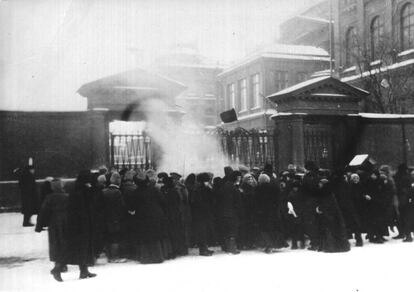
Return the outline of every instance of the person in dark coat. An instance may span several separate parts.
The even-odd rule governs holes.
[[[411,190],[411,178],[406,164],[401,164],[398,168],[397,172],[395,176],[396,192],[398,200],[397,205],[396,214],[397,212],[397,226],[399,234],[393,239],[402,239],[406,238],[406,239],[410,240],[411,236],[411,230],[409,238],[407,235],[407,231],[411,228],[406,229],[405,224],[410,224],[410,220],[406,220],[411,217],[405,213],[409,210],[408,206],[409,198]]]
[[[140,249],[139,253],[140,257],[140,262],[144,264],[157,263],[161,263],[165,260],[166,256],[163,248],[163,244],[166,220],[165,219],[166,216],[164,212],[165,201],[161,193],[155,185],[155,179],[152,175],[142,176],[138,175],[136,181],[137,186],[136,193],[137,198],[136,205],[133,210],[136,210],[137,222],[139,222],[139,229]]]
[[[102,191],[104,206],[105,230],[105,242],[107,254],[108,258],[110,262],[120,262],[120,246],[123,238],[123,229],[125,221],[124,219],[125,213],[125,204],[120,190],[121,178],[120,173],[114,172],[111,176],[110,181],[110,185]]]
[[[202,256],[211,256],[214,252],[208,249],[208,241],[209,229],[212,224],[213,218],[211,202],[212,191],[210,181],[210,176],[206,173],[201,173],[197,175],[197,180],[198,184],[193,194],[191,204],[192,211],[193,229],[195,233],[194,235],[196,243],[199,249],[199,254]]]
[[[258,185],[255,191],[254,199],[255,213],[255,220],[259,233],[260,240],[259,245],[263,247],[266,253],[270,253],[274,252],[276,248],[280,248],[283,247],[278,245],[276,231],[280,223],[279,211],[277,194],[271,184],[271,180],[268,175],[263,173],[259,177]]]
[[[104,215],[105,205],[104,200],[102,192],[105,187],[107,186],[106,177],[104,174],[99,175],[99,172],[97,178],[93,178],[92,185],[92,190],[94,194],[93,205],[94,209],[93,218],[94,227],[93,225],[94,235],[95,258],[99,258],[99,257],[104,250],[105,242],[105,213]]]
[[[37,214],[39,209],[38,194],[34,173],[35,173],[34,166],[26,166],[23,170],[19,178],[19,185],[21,192],[21,212],[23,215],[23,227],[29,227],[34,225],[31,221],[31,216]]]
[[[336,196],[337,201],[344,218],[347,230],[348,238],[352,238],[352,234],[355,234],[356,246],[363,246],[363,241],[361,235],[361,224],[360,220],[359,215],[356,208],[351,187],[351,185],[348,181],[348,176],[339,174],[338,175],[334,184],[335,189],[333,190]]]
[[[47,196],[53,192],[51,188],[51,182],[53,181],[53,177],[46,177],[44,182],[43,183],[40,188],[40,195],[39,202],[39,206],[42,206],[43,202]]]
[[[69,195],[68,210],[68,246],[66,264],[78,265],[80,269],[80,279],[94,277],[97,275],[88,271],[88,266],[94,265],[95,259],[95,249],[94,245],[95,241],[94,228],[94,194],[92,186],[91,172],[88,170],[82,170],[79,174],[75,183],[74,191]]]
[[[136,192],[137,187],[134,181],[135,171],[127,171],[124,176],[124,179],[122,183],[120,188],[125,206],[126,210],[125,217],[125,247],[126,251],[125,252],[126,256],[131,259],[138,259],[138,248],[139,244],[138,229],[138,225],[135,208],[137,199]]]
[[[303,178],[302,187],[304,198],[304,206],[303,213],[305,225],[304,224],[305,232],[309,237],[310,239],[310,250],[319,250],[319,232],[315,210],[317,203],[318,184],[319,184],[318,168],[314,162],[308,160],[305,164],[306,173]]]
[[[412,233],[414,230],[414,171],[412,171],[410,175],[411,180],[409,181],[411,182],[409,190],[407,194],[407,197],[405,202],[403,202],[402,207],[404,218],[403,216],[404,226],[404,233],[405,237],[403,241],[406,242],[413,242]]]
[[[317,203],[316,212],[318,217],[319,231],[319,237],[320,241],[319,246],[319,251],[330,252],[346,252],[350,250],[350,245],[347,236],[346,228],[344,220],[333,191],[334,188],[326,178],[322,178],[319,183],[319,187],[317,195]]]
[[[384,225],[386,224],[387,220],[384,215],[384,199],[383,184],[380,180],[380,175],[378,170],[374,170],[370,175],[366,183],[366,187],[365,198],[367,204],[366,213],[366,217],[365,221],[367,225],[367,236],[370,242],[377,243],[384,243],[383,235],[384,233]]]
[[[303,192],[300,183],[300,179],[294,179],[291,185],[291,189],[287,197],[287,225],[289,230],[290,230],[292,241],[291,249],[298,249],[298,240],[300,243],[300,247],[305,248],[304,218],[303,214],[304,210],[303,204],[304,200]]]
[[[254,199],[255,189],[257,186],[257,182],[251,173],[246,173],[243,177],[240,189],[241,189],[242,206],[244,215],[240,224],[240,241],[241,249],[249,250],[253,248],[257,235],[256,233],[254,211]]]
[[[217,212],[218,218],[224,245],[224,251],[229,253],[236,254],[241,253],[237,248],[237,240],[239,224],[239,217],[241,205],[241,197],[240,192],[238,188],[241,178],[241,173],[237,171],[233,171],[229,176],[224,184],[220,190],[217,197]]]
[[[185,184],[181,181],[182,176],[179,174],[174,172],[170,174],[173,181],[174,186],[178,193],[179,197],[179,207],[178,205],[179,210],[181,225],[183,226],[184,236],[184,241],[185,247],[182,248],[183,255],[188,254],[188,248],[190,245],[191,223],[192,220],[191,215],[191,209],[189,201],[189,192]]]
[[[67,211],[69,195],[63,191],[63,182],[59,179],[54,179],[51,183],[51,188],[52,192],[45,199],[42,205],[37,219],[37,223],[35,229],[36,232],[41,232],[44,227],[48,227],[49,253],[50,261],[55,262],[55,266],[50,272],[57,281],[62,282],[61,273],[66,261],[67,239],[67,230],[68,226]]]
[[[185,232],[180,212],[180,196],[175,186],[171,177],[163,178],[164,185],[161,190],[165,196],[167,221],[168,235],[171,243],[172,249],[172,258],[188,254],[188,250],[185,241]]]

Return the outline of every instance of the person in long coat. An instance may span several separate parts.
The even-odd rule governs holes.
[[[168,236],[170,240],[172,248],[172,257],[180,256],[188,254],[187,246],[185,240],[185,231],[183,223],[181,219],[180,206],[180,202],[181,198],[175,186],[171,177],[163,178],[164,185],[161,190],[163,191],[165,197],[166,207],[167,222]]]
[[[37,218],[37,223],[35,229],[36,232],[41,232],[44,227],[48,227],[49,253],[50,261],[55,262],[55,266],[50,272],[57,281],[62,282],[61,273],[66,261],[67,239],[68,239],[67,230],[68,226],[67,211],[69,196],[63,189],[63,185],[61,179],[54,179],[50,184],[52,192],[44,200]]]
[[[303,211],[305,233],[309,236],[310,240],[310,250],[319,250],[319,232],[315,210],[317,203],[318,184],[319,182],[318,168],[314,162],[309,161],[305,163],[305,168],[307,171],[303,178],[302,187],[304,198],[304,207]]]
[[[292,241],[291,249],[298,249],[298,241],[301,243],[301,248],[305,248],[304,218],[303,214],[304,210],[304,204],[303,206],[304,198],[303,191],[301,187],[300,179],[294,179],[291,185],[291,189],[287,197],[287,217],[286,215],[288,229],[290,230]]]
[[[414,171],[412,171],[410,175],[411,181],[410,179],[411,184],[410,185],[409,191],[407,194],[407,198],[402,207],[404,216],[403,218],[404,224],[405,230],[404,228],[404,233],[405,237],[403,241],[406,242],[413,242],[412,233],[414,230]]]
[[[238,171],[232,171],[229,175],[226,181],[220,190],[217,197],[217,213],[224,245],[223,247],[225,252],[236,254],[241,253],[237,248],[237,240],[239,224],[239,219],[241,204],[241,195],[238,186],[241,179],[241,173]]]
[[[80,269],[80,279],[94,277],[97,275],[88,271],[88,266],[94,265],[95,259],[95,249],[94,245],[95,241],[94,228],[94,192],[92,186],[91,172],[88,170],[82,170],[79,174],[75,183],[75,187],[73,191],[69,196],[68,209],[68,242],[67,257],[66,264],[78,265]]]
[[[343,215],[345,222],[348,234],[348,238],[352,238],[352,234],[355,234],[356,246],[363,246],[363,242],[361,234],[361,223],[359,215],[356,208],[352,190],[350,182],[348,180],[348,176],[339,174],[336,178],[337,181],[334,184],[335,189],[333,190],[336,196],[337,201]]]
[[[276,231],[280,223],[279,209],[278,202],[277,193],[274,192],[270,177],[266,174],[261,174],[258,181],[258,185],[255,191],[254,200],[256,222],[259,233],[260,241],[259,245],[263,246],[266,253],[274,252],[276,248],[284,247],[278,245]]]
[[[241,191],[243,214],[244,214],[243,219],[241,223],[240,234],[240,240],[241,248],[248,250],[253,248],[257,235],[255,226],[254,209],[254,199],[255,189],[257,186],[257,182],[252,174],[248,173],[243,176],[241,187],[240,186]]]
[[[118,262],[120,259],[120,246],[123,238],[125,209],[125,205],[120,188],[121,181],[121,177],[118,172],[114,172],[111,176],[110,181],[110,185],[102,191],[104,206],[105,230],[105,237],[106,249],[108,256],[109,261],[113,261]]]
[[[192,211],[192,215],[194,235],[196,243],[199,249],[199,254],[202,256],[211,256],[214,252],[208,249],[208,242],[209,228],[212,224],[213,218],[211,202],[212,190],[210,186],[210,176],[206,173],[201,173],[197,175],[197,180],[198,184],[196,188],[193,193],[191,204]]]
[[[37,214],[39,209],[39,200],[37,188],[35,179],[34,172],[35,171],[33,166],[26,166],[19,177],[19,185],[21,192],[21,212],[23,215],[23,227],[29,227],[34,225],[31,221],[31,216]]]
[[[319,183],[319,188],[317,196],[317,206],[315,211],[317,214],[318,219],[320,240],[319,245],[319,251],[328,252],[346,252],[350,250],[350,245],[347,236],[345,223],[340,209],[336,200],[335,195],[333,192],[334,187],[331,184],[326,178],[322,178]]]
[[[125,205],[126,211],[125,216],[126,214],[125,223],[126,223],[125,232],[126,255],[128,258],[136,260],[138,257],[139,238],[138,233],[139,233],[136,212],[135,208],[137,204],[136,201],[138,199],[136,193],[137,186],[134,182],[134,171],[127,171],[125,175],[122,183],[120,188]]]
[[[140,262],[144,264],[156,263],[160,263],[164,261],[166,257],[163,248],[163,242],[165,234],[166,224],[164,209],[165,209],[165,201],[159,189],[155,185],[154,178],[146,176],[147,177],[138,175],[136,181],[137,187],[136,191],[137,195],[136,205],[134,209],[136,213],[139,231],[140,245]]]
[[[395,176],[396,189],[398,201],[397,208],[397,226],[399,234],[393,239],[402,239],[411,237],[411,230],[410,233],[410,237],[407,236],[407,231],[410,229],[405,226],[407,222],[409,225],[409,220],[406,220],[411,216],[407,216],[406,212],[409,210],[408,206],[410,191],[411,193],[411,178],[406,164],[401,164],[398,168],[397,172]]]

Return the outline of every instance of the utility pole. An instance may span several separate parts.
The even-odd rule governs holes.
[[[329,0],[329,45],[330,63],[329,61],[330,67],[330,75],[332,78],[333,74],[333,59],[332,55],[333,53],[333,48],[332,31],[332,0]]]

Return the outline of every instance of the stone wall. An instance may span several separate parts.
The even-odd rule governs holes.
[[[109,151],[108,147],[109,135],[108,123],[105,112],[96,111],[74,112],[22,112],[0,111],[0,181],[14,180],[13,169],[26,166],[29,156],[33,158],[35,166],[37,179],[49,176],[74,177],[80,169],[97,167],[101,164],[106,164],[109,159]]]

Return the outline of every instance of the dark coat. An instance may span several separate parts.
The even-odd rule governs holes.
[[[255,221],[257,224],[259,231],[264,232],[272,232],[278,229],[280,218],[278,211],[279,210],[278,203],[277,193],[275,193],[275,190],[271,183],[264,183],[258,185],[255,191],[254,201],[255,211]]]
[[[104,204],[105,231],[107,243],[120,242],[122,233],[124,231],[125,217],[125,206],[121,191],[118,186],[112,184],[107,188],[103,189],[102,193]]]
[[[147,186],[138,187],[136,191],[137,197],[137,203],[135,207],[137,219],[139,223],[139,236],[142,243],[149,244],[158,242],[165,238],[166,222],[166,218],[165,209],[166,203],[160,191],[155,186],[151,185]]]
[[[303,210],[304,224],[305,233],[307,233],[311,240],[311,245],[316,245],[319,240],[319,231],[317,219],[315,209],[317,205],[318,187],[319,178],[317,172],[309,172],[305,174],[303,180],[302,187],[304,199]]]
[[[37,214],[39,209],[39,200],[37,188],[35,178],[33,174],[28,169],[24,169],[19,179],[19,184],[21,192],[21,202],[22,204],[21,213],[26,215],[30,215]]]
[[[139,223],[137,217],[136,211],[138,202],[137,203],[138,197],[136,191],[137,187],[134,183],[130,181],[126,181],[121,185],[121,189],[122,195],[125,205],[125,210],[127,211],[125,215],[126,233],[127,239],[131,244],[135,244],[139,242]]]
[[[165,197],[166,206],[167,224],[168,236],[171,241],[173,253],[176,255],[182,255],[187,253],[187,248],[186,244],[184,226],[181,215],[181,208],[180,210],[181,202],[181,198],[176,187],[172,185],[167,188],[163,188],[164,193]]]
[[[212,203],[211,198],[213,195],[212,189],[209,188],[204,185],[199,185],[193,193],[191,204],[192,212],[192,219],[194,234],[194,238],[197,244],[202,245],[207,245],[208,234],[209,228],[213,223]]]
[[[227,180],[219,191],[217,197],[217,214],[221,230],[224,237],[233,237],[237,236],[238,232],[239,222],[239,217],[241,206],[241,196],[240,192],[236,186],[231,182]]]
[[[367,215],[366,217],[368,203],[369,204],[364,197],[365,195],[365,189],[361,182],[357,183],[352,183],[351,181],[350,186],[350,194],[352,198],[355,211],[359,219],[360,226],[360,232],[366,232],[367,228],[367,221],[366,223]]]
[[[45,198],[37,218],[36,231],[41,232],[42,228],[48,226],[49,252],[50,260],[59,263],[65,263],[66,259],[67,240],[68,234],[67,235],[68,221],[67,212],[69,196],[67,193],[60,192],[62,193],[51,193]]]
[[[73,192],[69,195],[68,216],[68,243],[67,264],[80,265],[93,265],[95,258],[95,224],[94,220],[95,206],[94,190],[89,185],[79,185],[78,182]]]
[[[344,218],[348,233],[361,233],[361,221],[355,205],[355,200],[354,202],[353,194],[350,183],[344,180],[340,180],[335,187],[334,192],[339,206]]]
[[[319,248],[321,251],[328,252],[345,252],[350,250],[350,245],[348,241],[345,223],[341,212],[334,194],[328,182],[318,191],[318,208],[321,214],[318,214],[319,232],[320,239]]]

